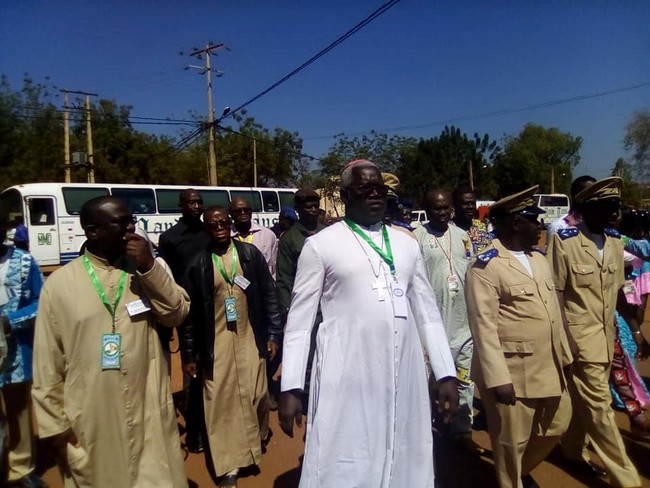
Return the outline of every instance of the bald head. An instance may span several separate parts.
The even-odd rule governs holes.
[[[453,210],[451,193],[446,190],[439,188],[429,190],[426,195],[426,207],[430,224],[429,224],[432,229],[443,232],[447,230],[449,221]]]
[[[87,239],[87,249],[94,254],[108,259],[111,261],[124,254],[126,249],[126,234],[135,232],[135,224],[131,213],[124,202],[118,198],[110,196],[104,196],[89,200],[82,207],[80,214],[80,220]]]

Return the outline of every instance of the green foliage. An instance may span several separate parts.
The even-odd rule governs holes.
[[[95,176],[96,182],[147,183],[198,185],[208,184],[208,139],[206,130],[192,145],[179,147],[175,138],[155,135],[135,130],[130,121],[131,108],[106,99],[98,99],[90,108]],[[44,181],[64,181],[63,113],[52,102],[51,87],[35,82],[26,74],[21,91],[13,91],[6,77],[0,77],[0,188],[20,183]],[[236,125],[220,131],[217,138],[217,168],[219,185],[253,186],[253,139],[257,140],[258,186],[289,186],[294,184],[296,179],[307,173],[308,158],[302,155],[302,141],[297,133],[278,128],[270,132],[251,117],[242,114],[234,118]],[[86,111],[83,99],[69,100],[70,124],[70,152],[87,152]],[[87,181],[87,166],[72,168],[72,180],[76,182]],[[205,127],[204,123],[195,117],[197,127]]]
[[[624,146],[626,150],[633,152],[634,167],[638,175],[647,180],[650,175],[650,111],[646,109],[634,113],[631,119],[626,126],[626,133],[624,139]]]
[[[618,176],[622,178],[624,183],[622,195],[622,204],[637,208],[642,206],[643,191],[648,185],[643,185],[637,182],[634,176],[634,168],[623,158],[619,158],[615,163],[610,176]]]
[[[564,133],[556,128],[545,128],[536,124],[527,124],[518,136],[506,138],[504,154],[496,158],[494,166],[494,177],[498,185],[501,197],[536,184],[540,184],[540,193],[569,193],[573,169],[580,161],[579,153],[582,143],[582,138],[573,136],[569,133]]]
[[[440,135],[430,139],[421,139],[411,157],[405,159],[402,165],[397,171],[402,185],[402,191],[417,202],[422,202],[427,191],[433,188],[440,187],[451,191],[461,185],[473,185],[479,197],[490,198],[496,191],[491,165],[500,153],[500,148],[495,141],[491,141],[487,133],[481,137],[476,132],[472,138],[458,128],[445,126]],[[470,166],[473,172],[470,178]]]

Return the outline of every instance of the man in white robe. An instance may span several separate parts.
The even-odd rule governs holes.
[[[299,260],[285,334],[280,421],[284,432],[292,436],[293,422],[301,424],[300,394],[304,385],[311,331],[319,303],[322,307],[323,321],[318,330],[310,390],[306,444],[300,488],[349,486],[373,488],[434,487],[431,412],[423,350],[429,355],[435,376],[440,380],[439,411],[448,422],[458,406],[456,371],[434,295],[428,281],[417,243],[413,238],[382,225],[387,191],[378,168],[370,161],[358,160],[348,164],[341,177],[341,197],[346,206],[346,221],[339,222],[307,239]]]
[[[101,197],[88,201],[82,208],[80,218],[88,240],[85,254],[50,275],[43,288],[35,330],[33,399],[40,438],[48,438],[62,460],[62,470],[66,487],[119,488],[183,488],[187,485],[167,365],[155,328],[156,321],[168,326],[180,325],[189,310],[189,299],[184,291],[152,256],[146,241],[135,233],[133,217],[122,201],[113,197]]]

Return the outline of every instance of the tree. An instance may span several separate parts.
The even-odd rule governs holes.
[[[21,92],[12,91],[6,76],[0,77],[0,188],[27,181],[51,181],[63,168],[62,157],[58,157],[57,150],[62,144],[59,134],[62,134],[60,117],[51,101],[51,93],[46,85],[34,82],[29,76],[25,75]]]
[[[474,186],[479,196],[490,196],[496,192],[491,166],[500,151],[496,141],[491,141],[488,133],[481,136],[477,133],[470,137],[458,128],[445,126],[440,135],[430,139],[420,139],[411,158],[406,158],[398,169],[398,174],[403,184],[403,192],[418,202],[423,201],[425,195],[428,190],[435,187],[440,187],[451,191],[461,185],[469,185]]]
[[[634,113],[631,119],[626,126],[626,133],[624,139],[624,146],[626,150],[633,151],[633,156],[634,166],[639,176],[646,179],[650,176],[650,111],[646,109]]]
[[[307,179],[303,177],[303,183],[322,189],[326,197],[335,203],[335,205],[340,205],[339,194],[339,177],[342,169],[347,162],[357,159],[367,159],[372,161],[383,171],[397,174],[404,161],[412,157],[416,146],[416,139],[397,136],[391,136],[371,130],[370,134],[359,137],[349,137],[342,133],[335,136],[335,143],[329,150],[326,156],[319,161],[319,169]]]
[[[582,143],[582,138],[572,136],[569,132],[565,133],[556,128],[545,128],[536,124],[528,123],[517,137],[506,137],[504,153],[496,158],[494,168],[495,179],[498,184],[501,196],[510,194],[539,183],[541,193],[569,192],[573,169],[581,159],[579,153]]]
[[[618,176],[622,178],[624,183],[622,195],[622,203],[634,207],[639,207],[643,198],[643,189],[645,185],[642,185],[635,181],[634,174],[634,170],[630,164],[623,158],[618,158],[614,165],[610,176]]]

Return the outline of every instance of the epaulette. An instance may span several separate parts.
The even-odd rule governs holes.
[[[531,249],[531,250],[542,254],[542,255],[546,255],[546,252],[541,248],[537,246],[533,246]]]
[[[495,248],[491,248],[476,256],[477,260],[483,264],[487,264],[488,262],[499,254],[497,249]]]
[[[577,228],[573,227],[570,227],[566,228],[560,229],[557,231],[557,235],[563,240],[565,240],[571,237],[575,237],[579,234],[579,230]]]
[[[621,238],[621,234],[615,229],[611,228],[607,228],[603,230],[605,231],[604,232],[607,236],[615,238]]]

